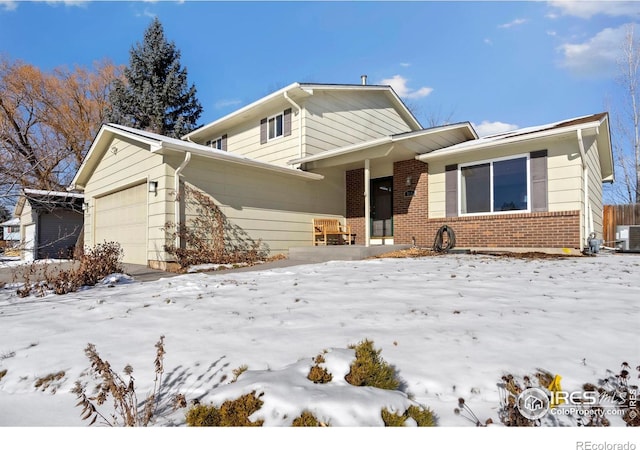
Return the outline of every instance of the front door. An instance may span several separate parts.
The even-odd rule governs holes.
[[[387,177],[371,180],[371,216],[372,222],[371,233],[371,237],[393,237],[393,177]]]

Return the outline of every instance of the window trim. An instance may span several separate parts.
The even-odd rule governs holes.
[[[457,210],[459,218],[460,217],[499,215],[511,214],[528,213],[532,213],[531,184],[530,153],[511,155],[502,157],[480,160],[467,163],[462,163],[458,164],[457,173]],[[523,209],[503,211],[493,211],[494,205],[494,163],[496,162],[520,159],[526,158],[526,177],[527,199],[527,209]],[[463,213],[462,196],[462,169],[466,167],[481,165],[484,164],[489,164],[490,172],[489,178],[490,182],[490,207],[491,211],[483,212]]]

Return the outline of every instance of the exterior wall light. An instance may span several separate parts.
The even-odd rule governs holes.
[[[157,193],[158,183],[157,181],[149,181],[148,188],[148,192],[151,193]]]

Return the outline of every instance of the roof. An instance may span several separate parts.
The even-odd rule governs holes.
[[[396,93],[391,86],[383,85],[341,84],[300,83],[296,82],[257,100],[227,115],[193,131],[182,137],[186,141],[217,129],[228,128],[246,120],[250,117],[261,115],[268,106],[276,99],[289,99],[295,101],[311,96],[315,90],[338,90],[361,91],[380,91],[388,95],[397,110],[410,127],[414,130],[422,129],[420,123]]]
[[[83,162],[71,183],[69,190],[77,189],[83,190],[107,149],[107,146],[115,136],[123,136],[148,145],[150,152],[159,154],[176,153],[188,153],[206,158],[276,172],[280,174],[304,178],[310,180],[316,180],[323,179],[323,176],[298,170],[274,165],[199,144],[165,136],[150,132],[116,124],[103,124],[92,144]]]
[[[33,210],[50,210],[55,208],[59,208],[80,211],[84,200],[84,194],[75,192],[67,192],[44,190],[25,188],[15,207],[14,214],[16,217],[21,215],[26,201],[28,200]]]
[[[409,150],[412,154],[406,156],[411,157],[416,154],[420,154],[455,143],[478,138],[477,134],[469,122],[463,122],[454,124],[446,125],[425,129],[386,136],[368,141],[362,142],[331,150],[326,151],[313,155],[289,161],[289,164],[302,164],[325,160],[359,152],[365,152],[381,145],[388,144],[403,143],[405,148]],[[363,155],[364,158],[370,155]]]
[[[511,145],[532,140],[553,137],[571,133],[575,133],[579,130],[592,130],[598,137],[598,147],[603,181],[613,181],[614,170],[609,125],[608,113],[604,112],[565,120],[548,124],[520,129],[484,137],[476,140],[472,140],[436,150],[416,157],[420,161],[426,162],[437,159],[441,159],[483,149],[506,145]]]
[[[0,223],[0,226],[7,227],[11,226],[15,226],[20,225],[20,219],[19,217],[15,217],[4,222]]]

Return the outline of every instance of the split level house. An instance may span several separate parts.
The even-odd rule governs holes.
[[[291,247],[312,246],[312,221],[316,218],[332,218],[350,226],[357,245],[407,244],[431,248],[437,230],[445,224],[455,231],[457,247],[582,252],[591,233],[602,236],[602,183],[613,181],[613,163],[607,112],[481,138],[468,121],[424,129],[390,86],[294,83],[192,132],[179,140],[115,124],[103,124],[70,188],[84,193],[84,243],[91,246],[104,241],[120,241],[124,251],[124,261],[165,268],[173,262],[166,250],[168,223],[187,223],[199,210],[189,205],[189,192],[205,193],[224,215],[235,237],[264,245],[272,253],[286,253]]]

